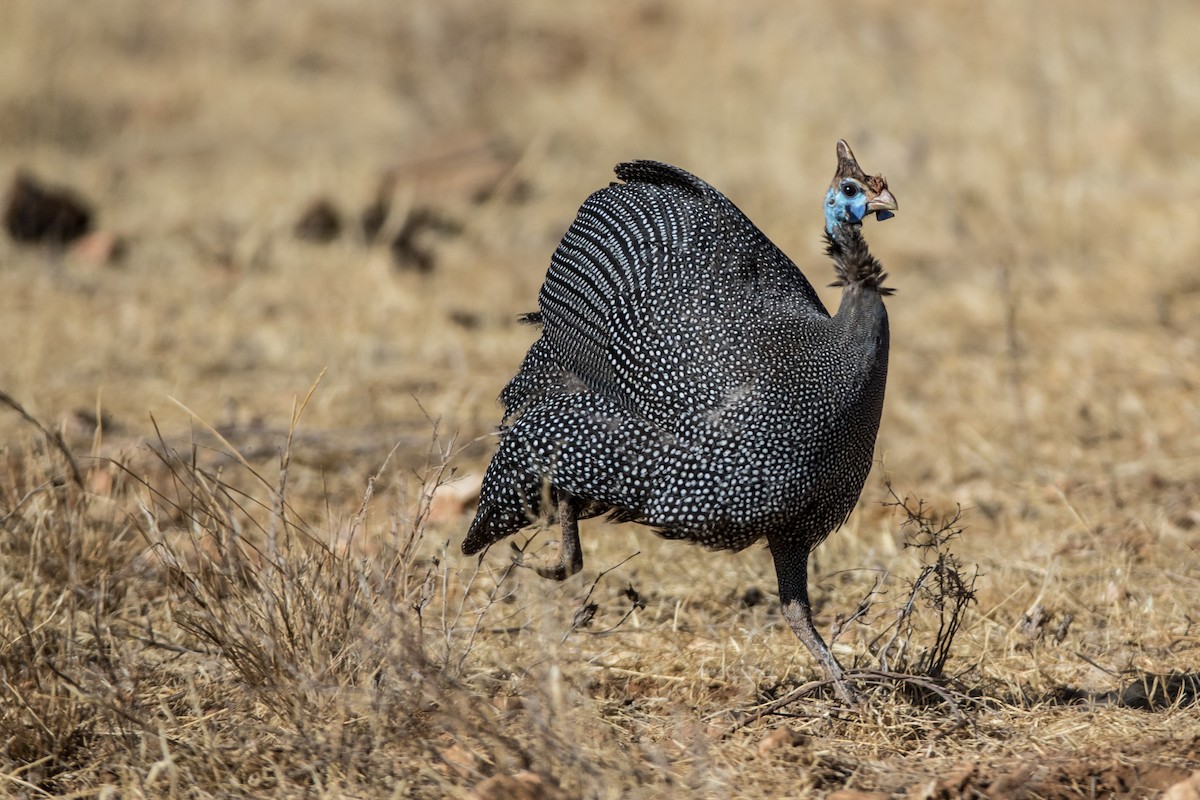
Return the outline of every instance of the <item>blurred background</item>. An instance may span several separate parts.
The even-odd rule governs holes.
[[[314,464],[359,483],[393,444],[422,454],[433,420],[458,437],[463,467],[479,472],[493,446],[497,394],[536,334],[514,319],[532,308],[550,255],[586,194],[610,181],[616,161],[651,157],[684,166],[725,191],[822,288],[831,272],[821,253],[819,205],[835,164],[834,141],[845,136],[868,171],[885,173],[901,205],[898,218],[867,233],[892,275],[893,368],[878,454],[891,472],[927,492],[990,509],[1008,504],[1014,486],[1070,486],[1129,463],[1191,481],[1198,465],[1200,303],[1200,47],[1200,6],[1189,2],[799,3],[656,0],[629,3],[222,0],[9,1],[0,6],[0,180],[35,179],[48,189],[68,187],[91,214],[79,235],[0,241],[0,387],[83,448],[122,448],[160,428],[186,436],[194,423],[172,398],[249,450],[273,454],[295,403],[326,370],[301,423]],[[15,414],[0,415],[5,440],[25,423]]]

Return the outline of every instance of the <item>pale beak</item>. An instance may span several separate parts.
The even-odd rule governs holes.
[[[885,219],[898,209],[898,205],[895,197],[885,188],[868,202],[867,207],[868,212],[890,212],[881,218]]]

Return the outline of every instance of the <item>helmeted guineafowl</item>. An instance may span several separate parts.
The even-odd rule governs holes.
[[[884,396],[889,343],[883,270],[860,234],[866,215],[891,216],[897,205],[883,178],[864,174],[845,141],[838,142],[838,168],[825,200],[825,236],[843,298],[832,318],[801,271],[727,198],[702,180],[676,167],[646,160],[620,164],[615,171],[622,180],[588,198],[554,254],[539,299],[540,311],[527,316],[544,328],[501,397],[505,412],[499,447],[486,473],[477,514],[462,546],[465,554],[474,554],[547,514],[557,514],[563,528],[559,563],[537,571],[560,580],[583,568],[576,520],[605,513],[651,526],[661,536],[737,551],[765,537],[773,555],[784,617],[848,700],[841,668],[812,624],[807,587],[807,563],[810,550],[843,523],[857,501],[871,464]]]

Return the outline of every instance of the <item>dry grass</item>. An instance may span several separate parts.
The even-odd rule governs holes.
[[[523,772],[527,797],[792,796],[848,789],[918,796],[1144,797],[1184,776],[1200,762],[1200,721],[1180,702],[1134,709],[1117,696],[1139,674],[1197,673],[1200,503],[1200,228],[1192,221],[1200,190],[1200,51],[1193,45],[1200,12],[1192,3],[1026,2],[967,9],[953,2],[817,5],[664,1],[622,4],[349,1],[344,3],[17,0],[0,6],[0,177],[22,167],[87,194],[129,251],[114,265],[0,242],[0,388],[28,412],[0,409],[0,792],[23,797],[361,797],[518,796],[494,781]],[[499,413],[493,399],[531,339],[513,318],[531,308],[547,259],[577,205],[622,158],[657,157],[691,168],[723,189],[821,284],[818,201],[838,137],[848,137],[867,168],[885,171],[902,205],[898,219],[868,231],[894,282],[892,375],[878,451],[882,463],[849,524],[818,551],[813,569],[820,627],[839,631],[834,650],[865,671],[862,713],[843,713],[818,686],[785,705],[769,705],[814,678],[814,666],[777,614],[769,555],[759,547],[733,557],[660,541],[635,526],[584,525],[585,573],[559,586],[512,568],[500,547],[480,564],[457,553]],[[395,170],[388,227],[434,261],[428,275],[396,268],[387,247],[350,234],[325,247],[295,240],[291,227],[311,198],[325,194],[350,218],[368,205],[387,170]],[[914,529],[933,547],[904,547]],[[423,216],[451,224],[411,228]]]

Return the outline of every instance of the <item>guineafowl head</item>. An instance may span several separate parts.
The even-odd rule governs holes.
[[[897,209],[896,199],[888,189],[886,179],[881,176],[869,176],[862,170],[845,140],[839,140],[837,145],[838,167],[825,199],[826,230],[831,234],[842,224],[860,224],[867,215],[875,213],[880,221],[890,218]]]

